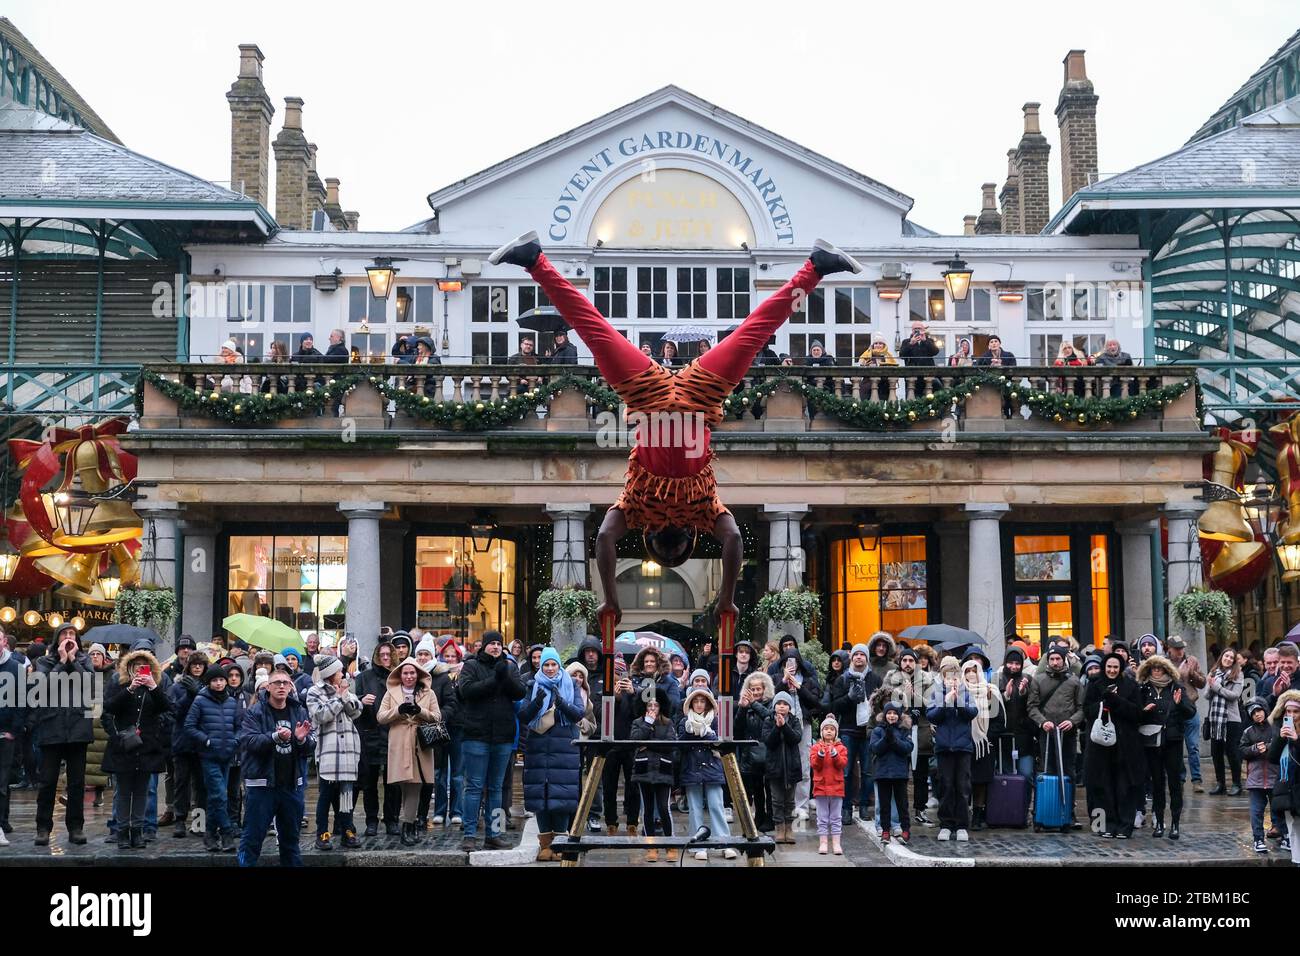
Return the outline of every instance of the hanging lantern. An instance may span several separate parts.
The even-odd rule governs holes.
[[[1286,583],[1300,580],[1300,544],[1293,543],[1278,545],[1277,552],[1282,569],[1281,580]]]
[[[46,622],[53,631],[57,632],[64,622],[63,616],[57,612],[50,612],[46,618]]]
[[[75,629],[79,632],[85,631],[86,623],[84,617],[77,615],[72,617],[70,622]]]
[[[121,587],[121,579],[115,576],[101,577],[98,582],[99,588],[104,598],[109,601],[116,601]]]
[[[40,612],[35,610],[28,610],[24,615],[23,619],[25,624],[29,627],[36,627],[42,620]]]
[[[0,609],[0,623],[11,623],[17,618],[17,610],[11,606],[6,605]]]
[[[13,548],[9,541],[7,525],[3,515],[0,515],[0,584],[11,582],[16,572],[21,556]]]

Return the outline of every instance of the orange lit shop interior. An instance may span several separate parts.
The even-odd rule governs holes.
[[[1007,526],[1002,527],[1004,598],[1009,640],[1017,636],[1045,647],[1052,639],[1075,636],[1080,645],[1099,644],[1121,618],[1120,595],[1112,584],[1118,550],[1114,535],[1105,526]],[[872,632],[883,629],[895,635],[911,625],[944,622],[940,587],[955,587],[964,595],[968,583],[965,572],[943,583],[939,580],[937,537],[923,532],[894,533],[887,529],[878,537],[852,537],[830,541],[828,588],[833,647],[866,640]]]

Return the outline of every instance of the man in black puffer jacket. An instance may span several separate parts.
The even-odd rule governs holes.
[[[515,744],[518,725],[514,703],[524,698],[526,689],[515,663],[504,651],[502,635],[497,631],[486,631],[483,635],[479,652],[465,662],[458,679],[459,719],[463,734],[464,789],[463,794],[464,843],[472,841],[477,832],[479,809],[486,793],[486,849],[504,848],[505,808],[501,806],[504,779]]]
[[[377,835],[380,816],[379,795],[379,778],[386,773],[388,727],[377,722],[378,709],[387,690],[387,680],[392,664],[393,646],[386,640],[380,640],[372,654],[370,666],[357,676],[354,691],[362,706],[362,712],[354,721],[361,738],[361,763],[359,773],[359,784],[366,817],[365,837]],[[400,787],[384,782],[382,813],[387,835],[397,835],[401,798]]]
[[[88,715],[94,702],[81,695],[91,688],[90,679],[94,672],[87,655],[80,650],[76,629],[69,624],[60,629],[45,655],[36,660],[33,670],[47,680],[46,692],[50,700],[72,700],[72,706],[33,708],[29,723],[34,744],[40,748],[39,787],[36,815],[36,846],[47,846],[53,826],[53,812],[61,765],[66,765],[68,802],[65,817],[70,843],[83,844],[85,771],[86,751],[93,737],[92,719]]]

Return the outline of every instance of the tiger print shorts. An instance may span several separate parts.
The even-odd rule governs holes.
[[[613,507],[623,512],[629,530],[658,531],[668,527],[693,528],[704,533],[711,533],[716,521],[721,515],[730,513],[718,496],[715,476],[711,462],[694,475],[678,478],[655,476],[631,457],[624,489]]]
[[[648,414],[656,412],[699,413],[705,417],[706,425],[717,425],[722,419],[722,402],[733,390],[736,385],[702,367],[697,360],[676,373],[656,364],[651,365],[631,378],[612,386],[629,410]]]

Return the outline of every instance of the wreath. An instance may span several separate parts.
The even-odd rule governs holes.
[[[457,617],[466,617],[476,612],[480,605],[484,595],[483,585],[474,573],[473,568],[463,567],[457,569],[444,586],[443,591],[446,606]]]

